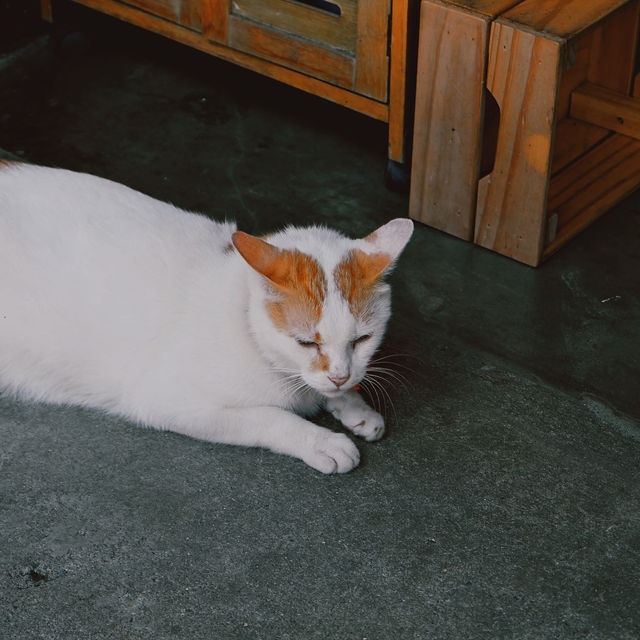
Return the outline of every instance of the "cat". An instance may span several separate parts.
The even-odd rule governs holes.
[[[214,221],[202,215],[182,210],[117,183],[91,175],[21,163],[1,163],[0,168],[0,388],[21,397],[43,402],[81,405],[105,410],[136,422],[213,442],[262,447],[298,458],[322,473],[347,472],[359,464],[359,450],[349,436],[321,427],[306,419],[323,406],[352,433],[369,441],[380,439],[386,429],[382,416],[367,405],[356,389],[381,341],[390,315],[390,287],[384,280],[413,233],[413,223],[407,218],[394,219],[357,241],[323,227],[289,228],[259,238],[237,230],[235,223]]]

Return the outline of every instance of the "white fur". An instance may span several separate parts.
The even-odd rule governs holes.
[[[359,452],[347,435],[333,433],[300,417],[314,412],[328,398],[329,408],[348,428],[370,440],[382,437],[383,420],[350,389],[364,377],[369,359],[380,343],[390,313],[388,285],[380,284],[372,302],[376,311],[367,322],[353,317],[332,280],[332,270],[349,249],[356,247],[366,252],[383,251],[397,257],[412,233],[409,220],[395,220],[379,230],[375,242],[349,239],[327,228],[287,229],[268,238],[273,246],[298,249],[315,257],[324,270],[329,287],[318,328],[332,372],[349,372],[349,381],[338,390],[323,371],[312,371],[310,349],[276,328],[265,310],[271,287],[230,246],[235,224],[216,222],[163,203],[121,185],[89,175],[28,165],[0,165],[0,387],[43,402],[79,404],[104,409],[141,423],[211,441],[263,447],[298,457],[321,472],[346,472],[358,464]],[[364,333],[373,336],[354,348],[351,342]]]

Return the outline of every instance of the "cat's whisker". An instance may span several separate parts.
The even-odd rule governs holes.
[[[388,394],[380,382],[370,377],[367,379],[363,380],[363,388],[369,392],[370,398],[372,394],[376,397],[372,399],[378,411],[384,414],[386,420],[387,409],[390,405],[393,411],[393,406],[389,399]],[[395,409],[394,411],[394,419],[395,417]]]
[[[367,373],[363,381],[366,390],[368,382],[369,388],[374,391],[377,401],[381,407],[389,406],[393,413],[395,422],[397,422],[398,418],[396,410],[391,396],[383,384],[384,379],[377,375]],[[381,395],[385,402],[380,403],[380,399]]]
[[[399,373],[387,368],[375,367],[368,367],[367,372],[369,373],[376,374],[382,379],[387,379],[391,382],[400,385],[407,392],[410,388],[410,384],[407,378]]]

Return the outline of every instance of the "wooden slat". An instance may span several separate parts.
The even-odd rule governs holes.
[[[222,44],[227,44],[228,38],[228,16],[230,9],[230,0],[201,0],[201,7],[203,35],[207,38]]]
[[[608,138],[591,150],[572,165],[553,177],[550,184],[548,200],[548,207],[549,215],[556,215],[561,209],[572,210],[572,203],[591,182],[595,182],[601,168],[616,166],[625,156],[626,151],[631,148],[632,140],[623,136],[616,136],[609,134]],[[559,220],[561,226],[568,221],[570,217],[566,217]]]
[[[556,106],[561,64],[561,46],[556,42],[515,29],[499,21],[492,23],[487,86],[502,109],[494,171],[479,182],[475,243],[534,266],[539,263],[542,251],[546,203],[554,128],[553,112]]]
[[[612,130],[627,136],[640,139],[640,99],[628,97],[600,86],[587,83],[575,90],[572,95],[570,116],[597,126]]]
[[[570,64],[562,76],[556,115],[558,122],[551,172],[554,174],[584,153],[608,135],[609,131],[568,117],[572,92],[591,78],[594,82],[625,93],[629,88],[636,41],[638,10],[640,2],[635,0],[612,14],[591,30],[566,45],[566,51],[571,54],[565,57]]]
[[[584,32],[617,9],[631,2],[633,0],[523,0],[503,15],[499,20],[530,32],[560,41],[566,41]]]
[[[443,4],[468,10],[472,13],[482,15],[488,18],[493,19],[519,3],[522,0],[443,0]]]
[[[469,241],[473,237],[474,216],[481,144],[481,125],[483,117],[483,86],[489,22],[485,17],[445,6],[441,3],[424,0],[421,9],[420,39],[418,67],[410,203],[410,217]]]
[[[392,160],[402,164],[409,161],[405,156],[405,128],[407,96],[407,60],[409,41],[408,25],[409,15],[409,0],[392,0],[391,44],[389,72],[389,122],[388,145],[388,157]],[[416,0],[411,0],[414,5]]]
[[[610,89],[628,94],[631,90],[639,33],[638,24],[640,12],[640,0],[634,0],[610,16],[594,31],[588,76],[586,80]]]
[[[184,26],[199,31],[202,29],[199,12],[192,13],[193,3],[189,0],[120,0],[124,3]]]
[[[353,89],[355,61],[352,57],[320,46],[288,34],[268,28],[234,16],[229,16],[229,28],[228,44],[233,48],[277,63],[281,65],[329,82],[347,89]]]
[[[387,54],[389,16],[390,10],[390,0],[379,0],[375,2],[358,2],[357,24],[356,73],[354,89],[359,93],[383,101],[387,100],[387,88],[389,61]]]
[[[273,27],[285,32],[306,38],[313,42],[355,54],[358,29],[356,5],[364,4],[368,8],[376,8],[381,2],[372,2],[358,3],[354,0],[331,0],[341,8],[341,15],[337,16],[303,4],[278,0],[233,0],[231,14],[235,16],[244,17],[258,23]]]
[[[41,17],[48,22],[53,22],[53,14],[52,9],[51,0],[40,0]]]
[[[556,126],[555,140],[552,163],[550,171],[552,175],[557,173],[611,134],[609,130],[570,118],[563,118]]]
[[[616,134],[569,167],[551,182],[549,204],[550,219],[557,217],[558,230],[555,237],[545,248],[543,257],[546,258],[553,253],[609,209],[637,189],[640,184],[640,141]],[[566,197],[569,190],[571,197]]]
[[[561,79],[556,116],[558,121],[568,116],[571,97],[571,94],[575,89],[586,81],[588,77],[593,47],[593,31],[571,43],[564,51],[571,51],[571,64],[567,67],[565,58],[565,69]]]
[[[208,40],[195,32],[181,27],[154,16],[109,0],[73,0],[74,2],[87,6],[154,32],[261,74],[357,111],[375,119],[388,122],[388,106],[384,104],[297,72]]]

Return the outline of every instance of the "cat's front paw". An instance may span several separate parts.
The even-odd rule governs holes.
[[[384,435],[385,429],[385,425],[384,418],[377,412],[372,409],[368,408],[364,411],[342,412],[342,421],[346,428],[353,432],[356,435],[363,438],[368,441],[375,441],[380,439]]]
[[[326,430],[327,434],[323,433],[317,436],[311,447],[310,453],[302,458],[305,463],[317,470],[323,473],[345,473],[356,467],[359,463],[360,456],[357,448],[348,436]]]
[[[339,397],[328,399],[326,404],[327,408],[333,415],[336,419],[340,420],[345,427],[356,435],[363,438],[368,441],[373,441],[378,440],[384,435],[385,429],[385,425],[384,418],[377,412],[367,405],[355,391],[351,391]]]

